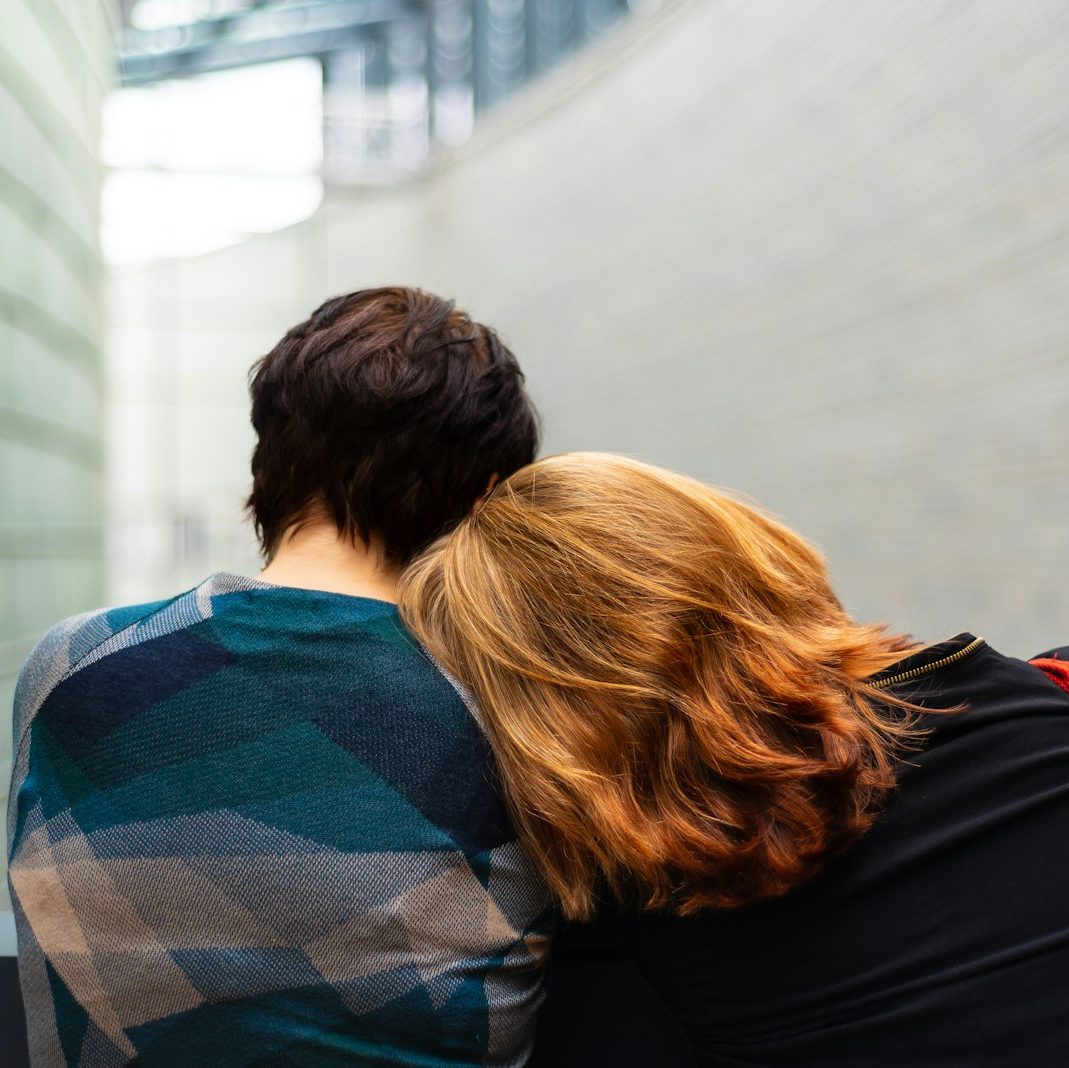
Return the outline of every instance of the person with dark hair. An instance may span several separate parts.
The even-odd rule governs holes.
[[[393,288],[358,292],[327,301],[306,321],[294,327],[252,368],[252,422],[259,438],[252,459],[254,482],[248,505],[267,558],[289,550],[301,529],[321,519],[375,555],[389,574],[462,519],[495,481],[531,461],[537,446],[538,426],[515,359],[493,330],[472,321],[449,301],[415,290]]]
[[[257,435],[248,505],[267,565],[257,578],[222,572],[167,600],[88,613],[57,624],[30,654],[16,691],[14,768],[9,813],[9,877],[18,926],[20,971],[34,1065],[250,1065],[522,1065],[528,1056],[549,937],[546,890],[516,838],[497,786],[489,748],[460,691],[405,631],[394,603],[400,566],[471,511],[495,483],[535,457],[539,427],[516,360],[494,332],[433,294],[397,287],[358,291],[327,301],[256,364],[251,377],[252,419]]]

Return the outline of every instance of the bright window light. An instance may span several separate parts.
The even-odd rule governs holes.
[[[139,30],[155,30],[183,25],[210,17],[223,15],[249,8],[254,5],[255,0],[138,0],[131,11],[129,19],[130,25]]]
[[[212,11],[212,0],[140,0],[134,6],[130,14],[130,23],[134,28],[144,30],[153,30],[181,25],[207,17]]]
[[[141,87],[116,90],[105,103],[102,150],[107,173],[103,201],[103,240],[105,257],[112,263],[125,263],[201,253],[239,241],[249,234],[272,231],[296,223],[314,213],[322,197],[322,73],[317,60],[296,59]]]

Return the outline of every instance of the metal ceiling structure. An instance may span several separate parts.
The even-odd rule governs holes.
[[[183,9],[200,17],[147,28],[138,22],[139,3],[123,0],[124,27],[119,62],[121,85],[135,86],[295,57],[315,57],[323,63],[325,94],[336,88],[344,93],[389,93],[392,87],[422,82],[428,102],[428,142],[448,140],[435,116],[457,100],[469,99],[473,115],[485,110],[613,25],[629,10],[629,0],[196,0],[141,0],[141,4],[167,2],[180,19]]]
[[[401,20],[413,20],[425,15],[429,5],[413,0],[316,0],[300,3],[267,0],[225,13],[176,25],[142,29],[126,24],[119,61],[122,85],[137,85],[300,56],[329,56],[381,31],[382,27]]]

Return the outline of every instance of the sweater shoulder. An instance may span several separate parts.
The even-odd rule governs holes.
[[[20,670],[16,685],[13,712],[13,733],[15,750],[37,711],[56,687],[83,666],[96,660],[113,649],[133,644],[142,638],[141,628],[190,598],[192,590],[175,597],[137,604],[99,608],[65,618],[51,627],[32,648]]]

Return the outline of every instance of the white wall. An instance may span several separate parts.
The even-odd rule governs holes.
[[[244,369],[326,295],[398,280],[442,291],[499,327],[523,361],[545,417],[548,449],[597,448],[631,453],[752,494],[825,548],[845,599],[862,617],[883,618],[932,640],[968,627],[1015,655],[1069,640],[1064,571],[1069,555],[1069,94],[1069,7],[1053,0],[1025,5],[975,0],[678,0],[653,19],[634,20],[490,119],[474,142],[422,181],[392,192],[335,194],[307,224],[208,256],[116,271],[112,287],[114,596],[123,601],[162,595],[218,567],[255,568],[250,539],[238,524],[251,444],[244,396]],[[173,561],[173,525],[182,516],[199,540]]]

